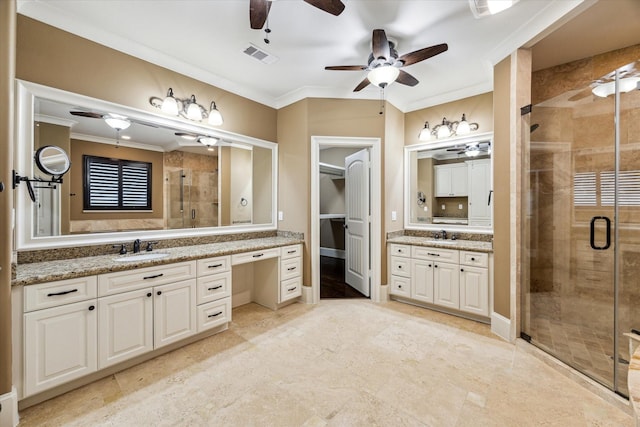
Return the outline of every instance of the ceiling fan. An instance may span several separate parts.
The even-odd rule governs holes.
[[[457,155],[464,154],[470,157],[475,157],[482,153],[489,153],[491,148],[490,142],[483,142],[481,143],[474,142],[466,144],[455,146],[447,149],[446,151],[453,152],[455,151]]]
[[[368,76],[353,90],[356,92],[361,90],[370,84],[383,88],[394,81],[409,86],[414,86],[420,82],[413,76],[400,68],[411,65],[435,56],[448,50],[448,45],[445,43],[432,46],[421,49],[399,56],[394,42],[388,40],[384,29],[374,29],[372,36],[372,52],[369,56],[367,65],[326,66],[324,70],[369,71]]]
[[[250,0],[250,8],[249,12],[250,16],[250,24],[252,29],[259,29],[263,28],[268,16],[272,4],[272,0]],[[336,16],[341,14],[345,7],[341,0],[303,0],[307,3],[319,9]]]
[[[68,112],[74,116],[90,118],[103,119],[108,125],[114,129],[119,130],[124,130],[128,128],[131,123],[135,123],[155,128],[159,127],[153,124],[138,120],[133,119],[123,116],[116,114],[105,113],[101,113],[90,111],[73,110]]]

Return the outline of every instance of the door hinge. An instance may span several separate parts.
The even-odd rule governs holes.
[[[521,108],[520,111],[521,112],[521,116],[523,116],[527,114],[531,113],[532,109],[532,104],[529,104]]]

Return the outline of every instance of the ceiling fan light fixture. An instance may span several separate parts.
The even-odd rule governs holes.
[[[202,136],[198,138],[198,142],[208,147],[212,147],[216,145],[219,141],[219,139],[217,138],[206,136]]]
[[[211,103],[208,119],[208,124],[215,126],[221,126],[223,123],[223,118],[220,112],[217,108],[216,104],[213,100]]]
[[[109,115],[104,117],[104,122],[112,128],[118,131],[124,130],[130,127],[131,123],[126,117],[115,115]]]
[[[629,77],[625,78],[618,79],[618,86],[620,93],[626,93],[631,91],[639,87],[640,83],[640,77]],[[615,93],[615,81],[609,81],[611,82],[604,83],[597,86],[592,89],[593,94],[599,97],[605,98]]]
[[[179,109],[178,102],[174,96],[172,88],[169,88],[166,96],[162,102],[161,107],[161,111],[166,114],[172,115],[173,116],[177,116],[179,113]]]
[[[465,151],[465,155],[468,157],[475,157],[479,155],[480,153],[480,149],[479,145],[477,143],[469,145],[468,145]]]
[[[395,81],[400,73],[399,69],[393,66],[389,65],[383,65],[375,68],[370,71],[367,76],[370,83],[379,87],[384,88]]]
[[[482,18],[486,16],[494,15],[508,9],[518,2],[520,0],[469,0],[470,9],[476,18]]]
[[[424,127],[419,133],[419,141],[429,141],[431,138],[431,130],[429,127],[429,122],[425,121]]]

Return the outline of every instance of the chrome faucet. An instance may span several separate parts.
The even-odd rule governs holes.
[[[135,239],[133,243],[133,252],[135,253],[139,253],[140,251],[140,247],[141,243],[140,239]]]
[[[443,240],[446,240],[447,238],[447,232],[444,230],[442,230],[442,234]]]

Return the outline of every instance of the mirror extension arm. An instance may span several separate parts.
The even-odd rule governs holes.
[[[36,201],[35,194],[33,189],[32,182],[44,183],[47,186],[38,186],[35,188],[48,188],[53,190],[57,188],[55,184],[62,184],[62,177],[53,177],[49,180],[45,180],[38,178],[32,179],[28,177],[18,175],[14,169],[13,174],[13,183],[12,188],[15,189],[20,182],[26,182],[29,195],[32,201],[34,202]]]

